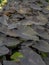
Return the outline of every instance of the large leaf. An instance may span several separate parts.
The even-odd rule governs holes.
[[[37,34],[31,27],[27,26],[22,26],[18,27],[19,32],[20,31],[24,38],[34,40],[38,40],[38,37],[36,36]]]
[[[46,65],[42,59],[41,59],[40,55],[39,55],[35,52],[29,48],[28,47],[24,47],[23,45],[22,50],[19,51],[23,54],[24,54],[25,57],[29,59],[27,60],[31,63],[29,64],[36,65]]]
[[[31,27],[27,26],[22,26],[24,25],[18,26],[18,29],[14,29],[10,30],[5,26],[1,25],[3,26],[0,26],[0,32],[1,32],[7,35],[15,37],[19,37],[23,38],[27,40],[38,40],[40,39],[36,36],[37,34]]]
[[[31,46],[41,51],[45,52],[49,52],[49,45],[46,41],[42,40],[41,40],[37,42],[32,42],[35,43]]]
[[[1,56],[5,55],[9,53],[9,49],[4,46],[1,46],[0,49],[0,56]]]
[[[49,41],[49,35],[45,28],[41,26],[33,25],[32,28],[39,34],[36,34],[45,39],[48,39]]]
[[[18,40],[18,39],[10,37],[6,37],[4,41],[4,45],[8,46],[9,47],[14,47],[21,42]]]

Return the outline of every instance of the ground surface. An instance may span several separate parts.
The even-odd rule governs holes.
[[[44,0],[8,0],[8,3],[2,8],[4,9],[0,11],[0,65],[49,65],[49,3]]]

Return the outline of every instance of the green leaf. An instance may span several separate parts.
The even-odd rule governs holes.
[[[43,57],[47,57],[47,53],[42,52],[41,55]]]
[[[0,0],[0,3],[3,3],[1,2],[5,0]]]
[[[16,52],[11,56],[11,60],[12,59],[16,61],[19,61],[19,58],[23,58],[24,57],[20,52]]]

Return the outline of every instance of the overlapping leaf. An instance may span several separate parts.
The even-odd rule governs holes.
[[[35,44],[33,45],[31,46],[41,51],[45,52],[49,52],[49,45],[46,41],[42,40],[41,40],[37,42],[32,42]]]

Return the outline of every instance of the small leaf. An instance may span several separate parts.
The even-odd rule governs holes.
[[[23,58],[23,55],[19,52],[15,52],[11,57],[11,59],[16,60],[16,61],[20,59],[17,58]]]
[[[41,55],[41,56],[45,58],[46,56],[47,58],[47,53],[42,52]]]

